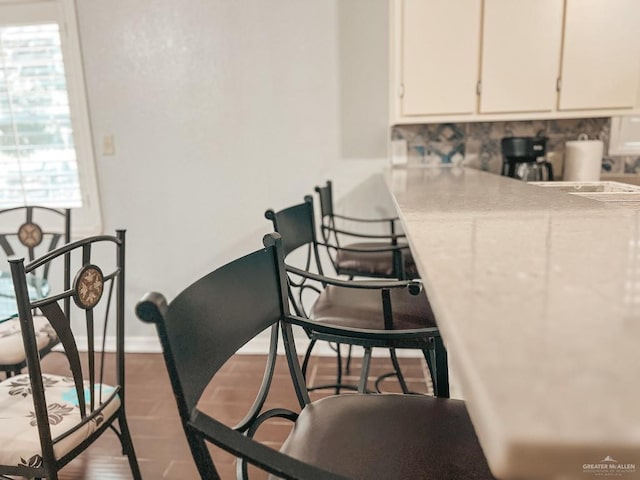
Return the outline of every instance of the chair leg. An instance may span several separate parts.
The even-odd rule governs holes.
[[[129,429],[124,410],[121,410],[118,421],[120,428],[120,439],[123,451],[123,453],[127,456],[132,474],[133,480],[140,480],[142,478]]]
[[[410,393],[400,367],[395,349],[394,347],[389,349],[391,361],[395,370],[396,375],[401,388],[403,393],[406,394]]]
[[[187,433],[187,440],[189,443],[189,447],[199,473],[202,480],[221,480],[212,459],[205,441],[200,437],[193,433]]]
[[[344,389],[358,391],[359,385],[343,384],[343,368],[341,344],[339,343],[333,344],[329,342],[331,349],[336,352],[336,381],[328,384],[314,385],[307,385],[307,391],[311,391],[327,389],[334,389],[335,394],[339,394]],[[316,340],[312,340],[307,350],[307,355],[305,355],[305,360],[302,366],[302,372],[305,377],[305,381],[307,381],[306,374],[307,367],[306,362],[308,363],[309,353]],[[368,391],[365,393],[373,393]]]
[[[336,346],[337,358],[337,370],[336,381],[335,394],[339,396],[342,383],[342,363],[341,348],[341,344],[337,342]]]
[[[348,375],[350,373],[350,369],[352,356],[352,351],[353,345],[349,344],[348,346],[348,350],[347,355],[345,367],[345,373]],[[350,275],[348,279],[352,281],[354,277],[353,275]]]
[[[450,394],[449,388],[448,365],[448,356],[441,337],[435,337],[435,351],[437,370],[438,392],[438,396],[446,398],[449,398]]]
[[[348,347],[347,359],[346,360],[345,372],[348,374],[350,373],[350,368],[352,356],[352,351],[353,345],[349,344]]]
[[[432,384],[432,386],[435,385],[434,368],[435,368],[432,357],[431,350],[427,349],[423,349],[422,352],[427,364]]]
[[[368,379],[371,360],[372,351],[371,347],[365,347],[362,367],[360,381],[358,389],[358,393],[367,393],[367,383]]]
[[[308,367],[308,365],[312,351],[313,347],[314,347],[317,340],[315,339],[311,339],[310,343],[306,351],[301,369],[303,377],[306,382],[306,374]]]
[[[447,353],[443,343],[441,337],[433,337],[434,346],[433,350],[423,351],[426,360],[430,370],[434,391],[434,395],[438,397],[449,398],[450,394],[449,390],[448,367],[448,362]]]

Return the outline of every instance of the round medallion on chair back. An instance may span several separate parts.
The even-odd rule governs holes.
[[[93,308],[99,301],[102,295],[104,287],[103,274],[99,267],[92,265],[85,265],[78,273],[74,281],[74,300],[77,306],[86,310]]]
[[[28,248],[32,248],[38,246],[42,242],[43,238],[43,232],[41,228],[38,224],[28,222],[21,225],[18,231],[18,237],[21,243]]]

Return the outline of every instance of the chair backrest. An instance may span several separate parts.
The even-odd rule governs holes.
[[[274,230],[281,235],[286,265],[297,267],[307,272],[324,276],[315,229],[313,198],[305,195],[304,202],[281,210],[277,212],[271,209],[265,211],[265,217],[272,221]],[[313,304],[315,298],[324,286],[322,283],[303,276],[296,275],[289,272],[288,295],[296,315],[308,318],[308,306]],[[302,256],[301,257],[293,255],[297,250]],[[306,246],[306,250],[298,250]]]
[[[6,258],[24,258],[30,261],[42,256],[58,247],[71,241],[71,209],[57,209],[39,206],[23,206],[0,210],[0,248]],[[0,319],[16,313],[15,297],[9,273],[1,271],[7,268],[0,268]],[[43,268],[30,274],[28,280],[32,298],[42,297],[47,294],[50,269],[50,265],[46,264]],[[69,267],[68,262],[64,266],[64,280],[66,289],[70,286]]]
[[[333,202],[332,181],[327,181],[325,186],[316,186],[315,189],[318,195],[320,207],[320,229],[321,235],[325,243],[330,243],[338,247],[340,246],[340,240],[335,230],[336,224],[334,216]],[[335,264],[333,257],[331,257],[333,263]]]
[[[333,216],[334,212],[333,207],[332,181],[327,181],[325,186],[316,186],[314,190],[318,193],[321,216],[323,219],[327,216]]]
[[[289,315],[286,283],[280,235],[270,234],[264,237],[265,247],[215,270],[186,288],[169,304],[159,292],[148,293],[136,306],[137,316],[143,321],[155,324],[163,349],[163,353],[181,419],[194,459],[203,478],[215,478],[215,467],[206,448],[198,444],[192,425],[204,418],[215,419],[197,410],[198,401],[221,367],[244,345],[266,329],[271,329],[271,344],[259,392],[243,420],[233,427],[234,431],[245,433],[263,421],[267,412],[262,411],[272,380],[277,356],[278,332],[282,320]],[[283,327],[285,345],[295,389],[301,407],[309,402],[292,339],[291,326]],[[210,440],[226,449],[225,442],[219,438]],[[242,454],[236,445],[232,451]]]
[[[273,209],[269,209],[264,213],[267,219],[271,220],[275,231],[281,235],[285,259],[293,252],[305,246],[308,247],[307,255],[305,260],[306,270],[313,269],[317,269],[317,273],[323,274],[318,249],[318,245],[315,227],[313,200],[311,196],[304,196],[304,202],[281,210],[276,213]]]
[[[38,206],[24,206],[0,210],[0,246],[7,257],[15,257],[22,256],[30,261],[39,257],[65,243],[69,243],[71,238],[71,214],[69,208],[64,210]]]
[[[37,311],[44,315],[59,338],[69,364],[72,400],[78,406],[83,423],[73,427],[73,432],[86,427],[89,422],[102,423],[101,408],[117,395],[124,405],[124,297],[125,265],[125,231],[119,230],[116,236],[105,235],[88,238],[64,245],[26,264],[23,259],[10,259],[11,273],[16,296],[20,323],[34,403],[35,417],[40,436],[43,460],[47,462],[54,462],[53,446],[72,433],[68,431],[52,439],[47,402],[33,320],[33,312]],[[28,290],[28,276],[57,263],[68,263],[78,270],[70,287],[52,283],[52,290],[45,299],[31,299]],[[107,357],[104,353],[107,336],[114,339],[115,354]],[[114,362],[115,378],[103,378],[107,360]],[[87,350],[86,362],[82,361],[79,352],[79,345]],[[100,387],[108,381],[113,390]],[[71,304],[68,311],[64,304]]]
[[[289,312],[286,297],[286,278],[280,268],[277,249],[273,242],[264,248],[232,262],[208,274],[184,290],[164,309],[148,299],[137,304],[136,311],[139,318],[156,325],[171,378],[177,380],[172,384],[183,422],[189,420],[204,390],[218,371],[240,348],[257,335],[270,327],[277,327],[280,319]],[[268,387],[272,370],[267,369],[266,381]],[[272,345],[274,362],[276,344]],[[265,243],[272,237],[266,236]]]

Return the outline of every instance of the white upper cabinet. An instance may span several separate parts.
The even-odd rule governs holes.
[[[481,0],[402,0],[401,7],[401,65],[400,86],[398,94],[401,98],[401,113],[405,116],[439,114],[472,114],[476,108],[476,85],[477,81],[481,8]]]
[[[467,121],[491,121],[625,115],[640,113],[640,0],[391,0],[391,123]]]
[[[559,70],[562,36],[563,0],[485,0],[483,20],[480,113],[552,111],[555,107],[557,94],[556,87]]]
[[[636,104],[638,97],[638,79],[640,70],[640,0],[566,0],[565,35],[561,74],[562,84],[559,100],[559,110],[630,108]]]

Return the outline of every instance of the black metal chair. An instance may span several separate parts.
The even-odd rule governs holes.
[[[408,245],[403,240],[406,236],[398,231],[399,217],[368,219],[342,215],[334,212],[334,207],[332,182],[328,180],[325,186],[316,186],[315,190],[318,195],[321,215],[320,230],[328,255],[337,274],[350,277],[363,277],[407,279],[418,278],[417,268]],[[389,229],[389,233],[365,233],[338,227],[336,220],[367,225],[375,225],[382,224]],[[348,243],[341,241],[349,238]],[[358,239],[362,241],[352,241]]]
[[[135,308],[139,318],[156,326],[184,431],[201,479],[220,479],[207,445],[211,443],[238,457],[237,470],[238,478],[247,478],[247,464],[253,464],[279,478],[312,480],[351,479],[429,479],[442,480],[493,479],[462,401],[415,395],[385,394],[332,396],[311,402],[303,380],[291,329],[294,324],[341,337],[358,337],[360,342],[373,344],[408,339],[420,331],[367,331],[315,323],[289,313],[286,276],[279,237],[275,233],[265,236],[265,248],[234,261],[208,274],[185,289],[169,305],[161,294],[154,292],[146,294]],[[238,425],[229,426],[218,419],[224,412],[205,412],[197,406],[201,396],[221,368],[243,345],[265,330],[270,331],[271,345],[262,382],[255,400],[244,418]],[[301,409],[300,413],[282,408],[264,409],[277,357],[279,326],[282,332],[286,356],[297,399]],[[283,418],[294,422],[293,428],[279,452],[253,439],[260,426],[272,418]]]
[[[125,414],[124,312],[125,250],[125,232],[119,230],[116,236],[97,236],[66,244],[25,265],[24,259],[10,259],[12,277],[17,299],[22,341],[27,358],[27,373],[13,376],[0,383],[0,478],[17,477],[57,479],[59,470],[92,444],[107,428],[115,431],[126,454],[135,480],[141,478]],[[33,313],[34,309],[41,312],[58,336],[69,363],[69,376],[63,376],[46,373],[46,366],[41,364]],[[52,292],[45,298],[32,300],[29,295],[27,278],[33,273],[69,261],[78,269],[71,287],[52,283]],[[105,355],[106,337],[115,338],[115,354]],[[113,363],[114,378],[106,378],[105,368]],[[79,347],[86,346],[86,356],[79,354]],[[64,303],[70,301],[69,310],[65,311]]]
[[[71,239],[71,213],[69,209],[63,210],[37,206],[27,206],[0,210],[0,233],[0,246],[6,258],[24,257],[31,261],[55,249],[62,244],[69,243]],[[7,377],[19,373],[26,365],[26,357],[20,333],[20,323],[17,317],[16,297],[9,270],[0,270],[0,371],[4,371]],[[42,315],[34,315],[34,322],[38,348],[41,356],[47,354],[59,341],[55,331]],[[37,272],[31,272],[27,277],[27,284],[31,300],[45,297],[50,289],[50,267],[46,267]],[[68,260],[55,274],[56,279],[61,279],[64,283],[65,288],[69,288],[70,281]],[[10,229],[5,229],[5,225],[16,225]],[[68,312],[68,301],[66,307]]]
[[[276,212],[270,209],[265,212],[265,217],[271,220],[275,231],[282,236],[287,271],[289,275],[289,296],[296,314],[313,320],[315,324],[321,324],[373,330],[399,330],[422,329],[422,334],[413,336],[407,340],[389,343],[381,342],[375,346],[389,348],[394,371],[377,379],[376,388],[381,380],[391,375],[397,376],[403,392],[409,392],[395,352],[396,347],[422,350],[429,367],[435,395],[449,397],[447,357],[430,304],[418,281],[363,280],[341,280],[325,276],[322,267],[315,230],[313,198],[307,195],[304,202]],[[310,341],[305,356],[302,369],[305,375],[312,350],[318,340],[337,343],[337,374],[336,385],[323,385],[309,386],[309,389],[335,387],[338,394],[341,387],[354,388],[342,382],[342,361],[339,344],[359,345],[358,340],[350,337],[342,339],[315,329],[305,329]],[[371,357],[371,345],[361,345],[365,347],[363,363],[358,390],[365,392]],[[302,268],[291,265],[294,258]]]

